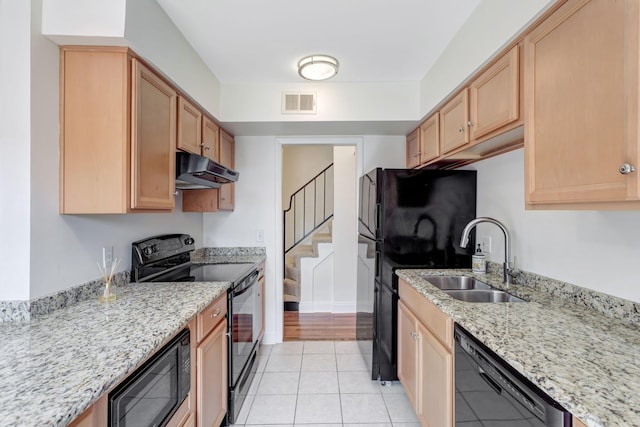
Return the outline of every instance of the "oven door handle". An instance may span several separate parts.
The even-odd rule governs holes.
[[[259,274],[257,270],[252,273],[245,279],[236,287],[232,291],[232,296],[239,296],[247,292],[253,285],[257,283],[257,278]]]

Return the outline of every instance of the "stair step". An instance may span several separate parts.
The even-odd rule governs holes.
[[[313,236],[312,241],[315,243],[331,243],[332,241],[332,234],[328,233],[317,233]]]
[[[298,301],[299,300],[300,294],[300,286],[298,282],[294,280],[285,278],[283,281],[283,294],[298,297]]]
[[[285,278],[289,278],[295,280],[299,280],[300,270],[293,265],[289,264],[285,265]]]

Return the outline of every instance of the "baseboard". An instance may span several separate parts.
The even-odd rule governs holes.
[[[331,312],[336,313],[356,313],[356,302],[354,301],[352,302],[341,302],[333,303],[332,306],[333,306]]]

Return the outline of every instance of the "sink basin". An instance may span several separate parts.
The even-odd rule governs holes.
[[[484,303],[509,302],[526,302],[525,300],[505,292],[495,289],[474,289],[472,290],[444,290],[445,293],[456,299],[467,302]]]
[[[463,276],[438,276],[434,275],[430,276],[426,275],[422,277],[436,287],[442,290],[459,290],[482,289],[492,289],[491,286],[483,282],[477,280],[471,277]]]

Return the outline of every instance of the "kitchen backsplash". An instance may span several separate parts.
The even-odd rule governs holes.
[[[0,301],[0,323],[7,322],[27,321],[50,313],[54,311],[91,298],[97,298],[104,289],[104,279],[97,279],[77,286],[72,287],[53,294],[32,300],[20,301]],[[192,260],[196,262],[212,257],[240,257],[266,254],[266,247],[222,247],[220,248],[202,248],[192,252]],[[130,270],[115,273],[114,282],[115,287],[130,284]]]
[[[521,274],[515,280],[517,284],[528,286],[573,303],[600,312],[609,317],[620,319],[630,323],[640,325],[640,303],[635,302],[600,292],[529,272],[521,271]],[[487,265],[488,273],[493,274],[502,275],[503,264],[488,261]]]
[[[602,313],[610,317],[624,320],[630,323],[640,325],[640,303],[631,301],[529,272],[522,271],[515,281],[519,284],[538,289],[572,303],[583,306]],[[0,322],[25,321],[50,313],[55,310],[92,298],[97,298],[103,289],[105,282],[101,279],[97,279],[50,295],[27,301],[0,301]],[[267,253],[265,247],[226,247],[222,248],[202,248],[193,252],[191,259],[195,262],[213,257],[256,256],[263,256]],[[130,271],[117,272],[114,278],[116,287],[128,284],[130,280]],[[487,262],[487,274],[502,275],[502,263]]]
[[[54,311],[74,304],[92,298],[97,298],[104,291],[104,279],[97,279],[78,286],[72,287],[50,295],[27,301],[0,301],[0,322],[25,321],[33,319],[50,313]],[[124,285],[130,282],[130,271],[124,271],[114,274],[114,283],[115,287]]]

